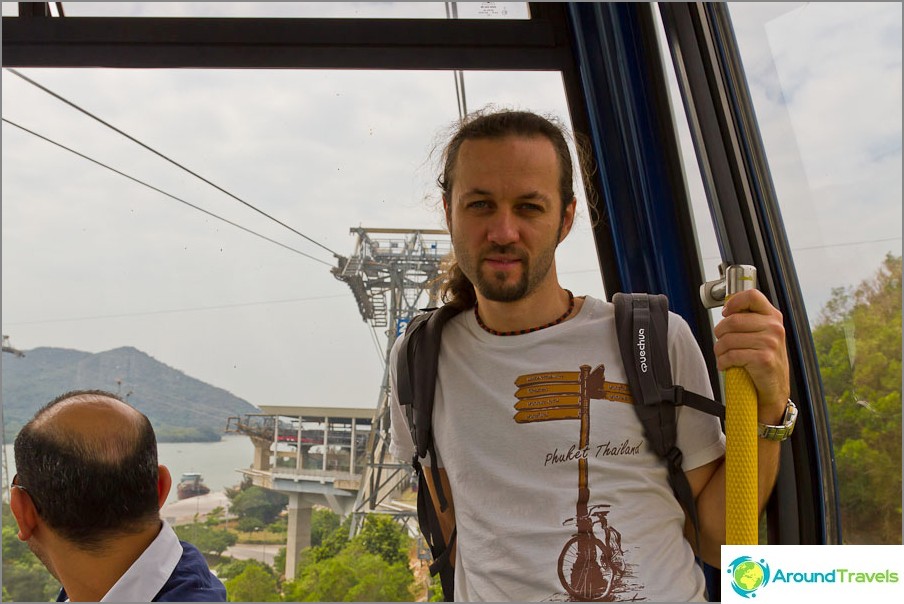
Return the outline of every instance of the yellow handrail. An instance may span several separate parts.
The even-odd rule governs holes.
[[[758,545],[758,469],[757,428],[757,396],[755,387],[747,371],[740,367],[730,367],[725,374],[726,406],[725,430],[726,435],[726,543],[732,545]],[[726,268],[726,300],[738,292],[755,288],[755,267],[736,265]]]
[[[758,541],[758,477],[757,454],[757,397],[755,388],[747,371],[738,366],[727,369],[725,377],[726,405],[725,429],[726,433],[726,543],[730,545],[756,545]]]

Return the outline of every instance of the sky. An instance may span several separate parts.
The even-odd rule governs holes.
[[[130,345],[191,376],[227,390],[257,405],[376,407],[384,372],[385,334],[363,322],[349,288],[329,273],[337,258],[354,252],[353,228],[442,228],[433,149],[458,115],[453,72],[377,72],[373,71],[22,69],[22,73],[308,237],[303,238],[6,71],[2,71],[2,116],[145,183],[296,250],[291,250],[232,226],[5,123],[2,129],[2,331],[19,350],[50,346],[97,352]],[[901,254],[901,3],[742,3],[731,7],[750,85],[811,321],[835,287],[854,285],[874,272],[887,252]],[[542,72],[501,73],[467,72],[464,77],[468,108],[494,104],[568,117],[560,75]],[[365,14],[371,16],[445,16],[443,3],[357,4],[339,8],[333,3],[166,3],[171,15],[282,14],[297,16]],[[582,199],[577,225],[556,254],[561,283],[578,294],[604,295],[586,209]],[[707,271],[711,279],[719,262],[691,145],[685,135],[682,142]],[[66,3],[67,14],[150,15],[163,8],[133,3]],[[486,3],[458,4],[462,18],[489,11]],[[491,11],[523,16],[522,5],[495,3]]]

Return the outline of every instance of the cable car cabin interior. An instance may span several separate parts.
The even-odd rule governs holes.
[[[528,3],[520,18],[460,18],[465,6],[458,5],[459,18],[427,17],[413,22],[405,17],[191,17],[73,16],[77,8],[66,3],[18,3],[18,14],[3,14],[3,66],[39,80],[43,70],[240,70],[367,71],[440,74],[454,82],[459,113],[476,108],[467,88],[480,73],[553,74],[558,81],[571,129],[589,142],[593,169],[582,174],[583,199],[597,200],[596,217],[587,227],[592,236],[592,261],[607,297],[617,292],[666,293],[672,310],[687,319],[707,360],[714,393],[723,391],[712,351],[712,314],[701,302],[701,285],[719,277],[719,266],[748,265],[756,268],[758,287],[784,315],[791,369],[791,395],[800,412],[796,430],[783,445],[779,480],[761,521],[759,542],[771,544],[840,544],[841,522],[827,410],[810,325],[728,5],[721,3]],[[691,178],[702,183],[706,220],[718,247],[720,258],[703,257],[699,243],[701,213],[687,187]],[[687,132],[693,147],[682,150],[678,132]],[[506,3],[481,3],[482,11],[500,10]],[[4,84],[14,79],[4,70]]]

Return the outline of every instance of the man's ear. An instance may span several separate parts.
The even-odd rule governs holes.
[[[563,241],[570,232],[574,222],[576,207],[576,199],[574,196],[566,208],[563,216],[562,225],[559,238],[559,244]]]
[[[451,231],[451,214],[450,216],[451,209],[449,200],[443,194],[442,200],[447,229]]]
[[[172,485],[172,477],[167,467],[163,465],[158,465],[158,479],[157,483],[158,501],[158,508],[162,508],[168,496]]]
[[[27,492],[17,488],[12,488],[10,494],[10,507],[19,528],[18,537],[21,541],[26,541],[30,539],[39,521],[39,517],[33,502]]]

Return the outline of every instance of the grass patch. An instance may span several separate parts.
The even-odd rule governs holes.
[[[285,544],[288,535],[284,532],[263,531],[251,532],[232,531],[238,536],[238,543],[245,544]]]

